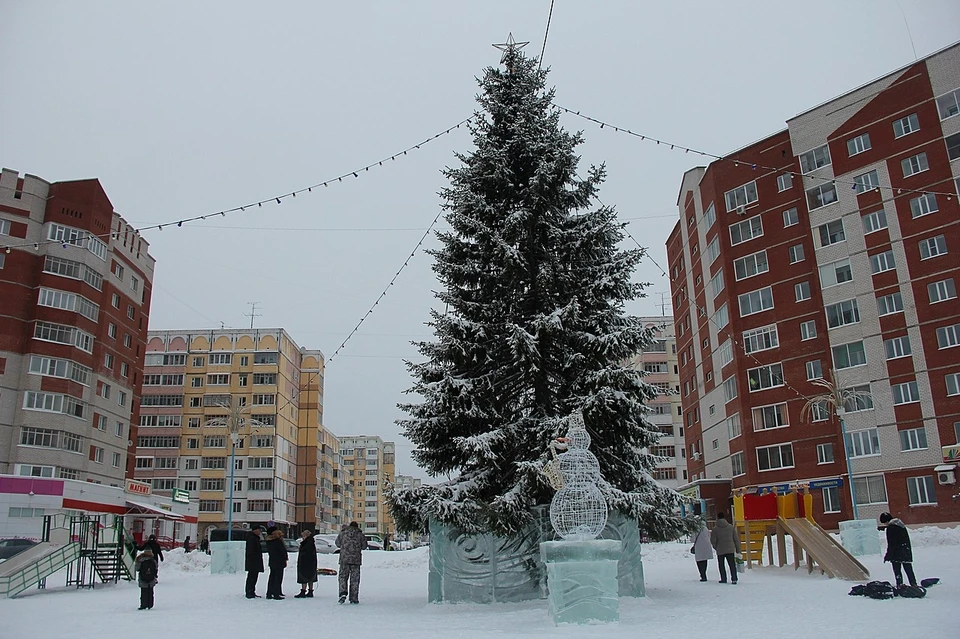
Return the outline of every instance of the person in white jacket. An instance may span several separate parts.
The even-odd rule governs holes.
[[[705,523],[701,522],[701,528],[697,533],[693,535],[691,540],[692,546],[691,551],[694,555],[699,573],[701,582],[707,582],[706,572],[707,572],[708,561],[714,558],[713,549],[711,543],[711,536],[710,532],[706,527]]]

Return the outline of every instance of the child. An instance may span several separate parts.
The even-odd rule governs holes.
[[[158,565],[153,553],[150,549],[146,549],[135,559],[135,570],[137,574],[138,584],[141,590],[140,602],[140,606],[138,610],[152,609],[154,602],[154,587],[157,583]]]

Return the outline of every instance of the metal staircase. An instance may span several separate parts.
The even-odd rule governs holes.
[[[112,526],[99,528],[93,545],[80,554],[89,559],[95,573],[102,583],[117,582],[122,579],[132,581],[134,572],[134,558],[131,551],[133,547],[127,544],[126,540],[131,539],[127,534],[119,517],[115,517]]]

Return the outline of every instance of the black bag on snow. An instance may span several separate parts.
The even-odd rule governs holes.
[[[870,581],[864,587],[864,595],[874,599],[891,599],[895,594],[895,588],[887,581]]]
[[[899,587],[896,592],[897,595],[904,598],[923,598],[926,594],[926,589],[921,586],[915,586],[904,584]]]
[[[150,559],[142,562],[139,568],[138,575],[139,580],[149,584],[157,578],[157,567],[156,560]]]
[[[939,578],[929,578],[920,580],[920,585],[924,588],[928,588],[939,583]]]
[[[860,596],[865,595],[865,585],[859,584],[852,587],[848,595],[853,596]]]

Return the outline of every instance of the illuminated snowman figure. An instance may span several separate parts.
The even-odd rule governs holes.
[[[566,437],[559,441],[566,444],[567,450],[557,456],[558,469],[562,479],[562,485],[555,494],[551,502],[550,515],[553,528],[564,540],[588,540],[596,538],[604,529],[607,519],[607,504],[597,484],[601,477],[598,459],[588,450],[591,440],[585,428],[582,415],[577,413],[572,418]]]

